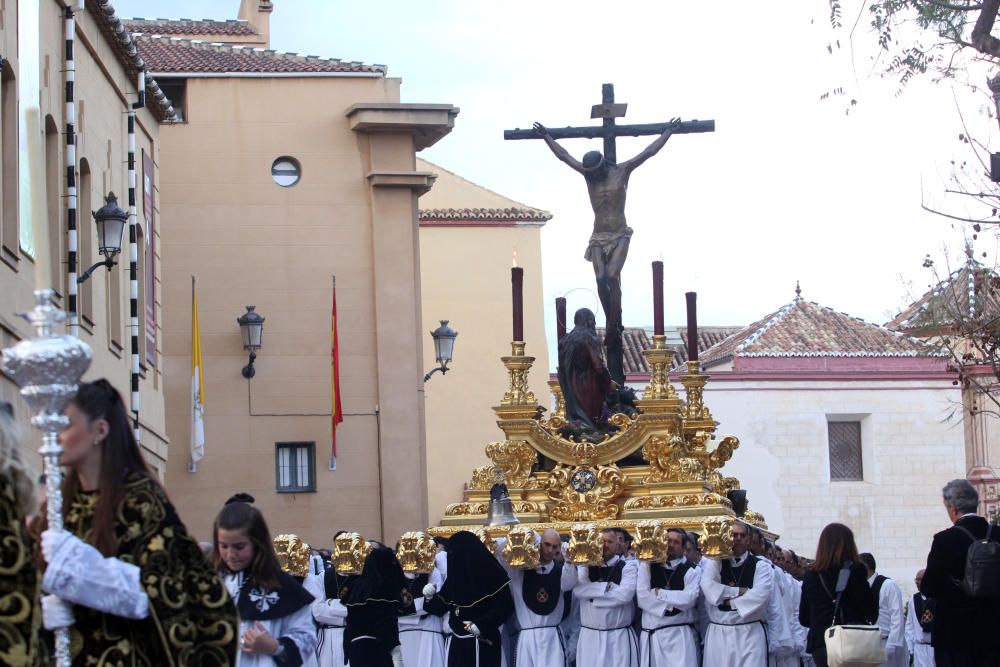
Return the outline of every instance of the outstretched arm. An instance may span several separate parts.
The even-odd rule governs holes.
[[[680,119],[675,117],[669,123],[667,128],[663,133],[636,156],[620,165],[627,173],[632,171],[661,150],[675,131],[680,125]]]
[[[574,158],[560,145],[554,140],[545,126],[537,122],[532,125],[534,130],[543,139],[555,156],[575,170],[581,173],[585,173],[585,169],[582,164]]]

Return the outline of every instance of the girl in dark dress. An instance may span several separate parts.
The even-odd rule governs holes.
[[[361,575],[348,580],[342,601],[347,610],[344,644],[345,664],[384,667],[403,666],[398,631],[398,616],[403,604],[403,591],[407,589],[404,573],[393,551],[387,547],[381,546],[372,550],[366,559]]]
[[[878,617],[878,600],[873,594],[867,582],[867,571],[858,558],[858,553],[852,531],[844,524],[832,523],[825,527],[820,536],[813,568],[804,575],[799,610],[799,622],[808,629],[806,651],[810,653],[818,667],[827,667],[827,656],[824,635],[825,630],[835,624],[854,625],[875,625]],[[850,575],[834,619],[836,599],[836,587],[839,574],[843,567],[849,567]]]
[[[514,608],[507,574],[474,533],[461,531],[450,537],[447,555],[447,578],[439,592],[431,583],[425,589],[425,609],[428,613],[440,616],[449,612],[448,623],[453,634],[449,637],[447,647],[447,667],[499,667],[501,659],[500,627],[512,613]]]

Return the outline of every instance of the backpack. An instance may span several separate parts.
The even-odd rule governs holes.
[[[1000,598],[1000,543],[991,540],[992,524],[990,524],[985,537],[980,540],[975,538],[970,531],[961,526],[956,526],[972,540],[967,552],[964,578],[958,582],[959,587],[969,598]]]

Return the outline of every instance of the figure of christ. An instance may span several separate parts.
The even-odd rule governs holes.
[[[669,122],[667,129],[635,157],[620,164],[606,159],[600,151],[589,151],[580,162],[574,158],[555,140],[541,123],[534,123],[533,129],[545,142],[556,157],[584,176],[594,214],[594,227],[584,257],[593,264],[599,296],[606,320],[605,346],[611,350],[615,344],[620,351],[623,329],[621,307],[621,273],[627,256],[632,230],[626,223],[625,206],[629,177],[635,169],[662,149],[680,124],[679,117]],[[620,384],[624,384],[624,370],[618,367],[622,362],[609,354],[608,364],[613,378]]]

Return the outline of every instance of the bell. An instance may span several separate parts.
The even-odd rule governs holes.
[[[503,483],[498,482],[491,487],[490,496],[490,503],[488,508],[487,519],[484,525],[493,526],[511,525],[520,523],[518,518],[515,516],[507,488]]]

